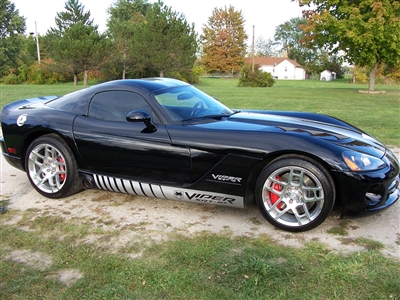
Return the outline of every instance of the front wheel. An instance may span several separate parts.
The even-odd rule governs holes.
[[[41,194],[50,198],[61,198],[66,197],[75,193],[82,189],[79,177],[77,163],[71,150],[64,140],[54,134],[48,134],[40,137],[33,141],[27,151],[25,159],[25,169],[31,184]]]
[[[300,156],[287,156],[278,159],[266,166],[259,176],[256,185],[256,200],[259,208],[266,220],[276,227],[293,232],[297,232],[309,230],[318,226],[326,219],[331,212],[334,204],[335,196],[335,190],[333,180],[329,173],[318,163],[308,158]]]

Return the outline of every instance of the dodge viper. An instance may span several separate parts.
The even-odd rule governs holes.
[[[334,206],[340,207],[342,214],[381,210],[396,202],[399,197],[399,162],[390,150],[365,132],[343,121],[326,115],[303,112],[247,110],[232,110],[195,87],[179,80],[162,78],[119,80],[99,84],[62,96],[41,97],[16,101],[3,107],[1,118],[2,136],[0,140],[3,156],[13,166],[24,171],[33,187],[41,194],[50,198],[66,197],[85,189],[97,189],[156,198],[220,205],[243,208],[255,202],[264,218],[276,227],[289,231],[305,231],[320,225],[330,214]]]

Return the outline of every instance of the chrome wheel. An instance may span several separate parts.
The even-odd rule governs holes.
[[[78,166],[73,153],[68,145],[62,138],[55,134],[49,134],[40,137],[33,141],[26,152],[25,159],[25,169],[32,185],[38,192],[47,197],[52,198],[59,198],[66,197],[75,193],[82,189],[82,184],[79,179]]]
[[[335,193],[333,179],[323,166],[315,161],[303,156],[299,156],[289,155],[275,160],[265,167],[259,176],[256,185],[256,200],[259,208],[265,219],[275,226],[285,230],[295,232],[308,230],[314,228],[323,222],[330,213],[334,205]]]
[[[28,169],[29,175],[36,187],[46,193],[55,193],[61,190],[65,183],[67,176],[67,167],[65,161],[65,159],[60,151],[54,146],[47,144],[39,144],[29,153]]]
[[[262,194],[264,206],[271,217],[280,223],[289,226],[300,226],[305,225],[316,219],[321,212],[324,205],[324,191],[321,183],[315,175],[303,168],[293,166],[289,166],[278,169],[269,176],[264,185]]]

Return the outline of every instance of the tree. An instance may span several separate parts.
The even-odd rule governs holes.
[[[8,0],[0,0],[0,75],[4,75],[10,72],[11,68],[16,68],[18,64],[19,55],[24,45],[25,41],[24,37],[22,36],[25,31],[25,19],[19,15],[19,11],[15,7],[14,3],[12,3]]]
[[[344,70],[345,70],[342,66],[342,58],[335,55],[330,55],[325,51],[323,51],[319,56],[319,63],[321,67],[318,72],[319,73],[320,73],[325,70],[328,70],[336,73],[336,78],[343,78]]]
[[[273,40],[270,39],[266,40],[261,36],[259,36],[256,41],[255,44],[255,48],[254,52],[256,57],[273,57],[277,55],[275,50],[276,44]]]
[[[369,80],[368,91],[374,91],[376,72],[380,64],[386,64],[389,66],[394,66],[400,64],[400,41],[399,37],[400,27],[400,1],[396,0],[359,0],[349,1],[327,0],[299,0],[300,6],[311,5],[312,8],[307,9],[303,13],[307,19],[307,23],[302,28],[307,37],[305,41],[308,45],[315,44],[321,47],[326,46],[331,54],[337,54],[343,51],[345,59],[350,63],[363,67],[369,67]]]
[[[147,0],[119,0],[107,10],[110,16],[107,23],[108,31],[108,35],[112,43],[113,50],[111,54],[111,59],[110,63],[116,66],[118,74],[122,69],[122,78],[125,79],[127,71],[135,65],[135,57],[132,56],[131,46],[133,43],[133,37],[135,33],[135,24],[140,24],[146,20],[145,16],[147,9],[151,6],[147,2]]]
[[[215,71],[225,74],[226,72],[239,71],[244,64],[246,52],[246,42],[248,37],[244,29],[244,19],[241,11],[236,11],[232,5],[228,8],[214,8],[212,15],[208,20],[208,22],[202,30],[203,34],[200,36],[202,43],[204,53],[202,59],[205,66],[210,72]]]
[[[103,60],[104,48],[106,48],[106,41],[103,36],[101,36],[93,26],[83,25],[80,21],[67,29],[61,38],[57,39],[53,44],[53,57],[64,70],[74,73],[74,85],[77,85],[77,78],[79,73],[84,72],[84,85],[88,85],[88,72],[96,66]]]
[[[78,0],[68,0],[65,4],[65,11],[57,13],[57,17],[55,18],[56,28],[50,28],[49,32],[52,32],[56,34],[62,34],[72,26],[79,22],[80,22],[84,25],[93,26],[93,20],[90,19],[90,11],[84,13],[84,5],[80,4]],[[94,27],[97,29],[97,26]]]
[[[94,66],[99,65],[104,58],[104,52],[106,48],[106,43],[105,36],[98,34],[97,25],[93,25],[93,20],[90,19],[90,12],[84,12],[84,6],[77,0],[69,0],[65,5],[66,11],[58,13],[55,19],[57,27],[49,30],[46,36],[46,41],[50,44],[49,51],[52,57],[59,67],[65,71],[73,73],[74,77],[74,85],[77,85],[78,77],[78,73],[84,72],[84,85],[88,85],[88,73]]]
[[[281,45],[281,52],[286,53],[288,56],[293,48],[298,49],[302,47],[300,43],[305,36],[303,32],[300,28],[301,24],[306,24],[306,19],[297,17],[291,19],[276,27],[275,33],[274,37],[275,41]]]
[[[321,52],[317,47],[313,47],[312,49],[305,47],[302,43],[305,38],[305,35],[301,29],[302,25],[306,24],[306,19],[300,18],[293,18],[276,27],[275,36],[274,34],[275,43],[281,47],[279,51],[281,56],[289,58],[296,61],[304,68],[309,75],[320,71],[320,66],[318,63]]]
[[[291,59],[296,61],[305,69],[308,76],[311,76],[319,73],[326,69],[331,71],[335,71],[338,78],[342,77],[342,68],[341,70],[342,57],[335,55],[331,55],[326,51],[314,45],[305,46],[304,43],[306,36],[301,28],[308,22],[305,18],[293,18],[276,27],[275,35],[274,36],[276,45],[280,45],[280,55],[289,57]]]
[[[135,27],[135,33],[133,39],[132,50],[134,55],[142,68],[146,68],[152,72],[156,72],[161,78],[167,74],[172,77],[182,77],[179,79],[188,79],[184,77],[190,76],[196,58],[197,46],[197,36],[194,28],[194,24],[189,25],[184,16],[174,11],[169,7],[164,5],[160,0],[147,9],[146,18],[146,22],[139,23]]]

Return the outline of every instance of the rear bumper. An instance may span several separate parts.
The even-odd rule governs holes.
[[[25,171],[20,158],[13,156],[12,156],[8,154],[4,139],[1,135],[0,140],[0,146],[3,156],[7,162],[8,163],[12,166],[23,171]]]

